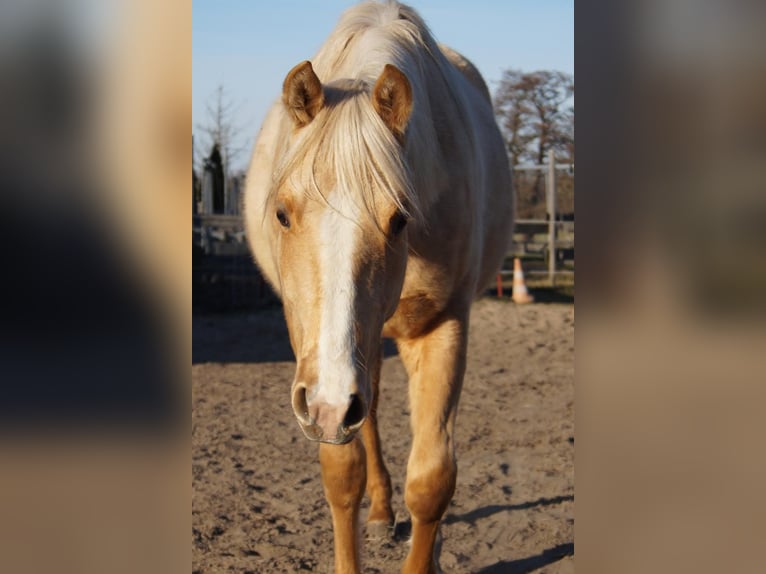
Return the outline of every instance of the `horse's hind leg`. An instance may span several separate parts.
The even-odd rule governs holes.
[[[408,463],[405,498],[412,520],[412,545],[402,570],[404,574],[432,574],[438,572],[438,557],[434,551],[441,519],[454,493],[457,471],[453,439],[455,415],[465,370],[467,327],[467,311],[463,316],[446,319],[430,332],[418,339],[399,341],[400,355],[407,369],[410,379],[409,385],[413,444]]]
[[[370,508],[367,520],[367,535],[373,539],[389,537],[394,518],[391,506],[391,480],[383,460],[377,423],[377,411],[382,356],[378,354],[375,364],[370,365],[372,377],[372,395],[368,417],[361,430],[367,457],[367,475],[366,490],[370,500]]]
[[[335,574],[359,574],[359,542],[358,538],[359,524],[359,506],[363,496],[366,478],[365,449],[360,439],[356,436],[349,444],[341,445],[321,444],[319,453],[325,494],[331,508],[334,538]]]

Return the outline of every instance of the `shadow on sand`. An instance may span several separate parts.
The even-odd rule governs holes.
[[[192,353],[192,364],[209,363],[249,363],[294,362],[295,358],[291,346],[287,327],[281,305],[273,304],[257,310],[223,313],[193,314]],[[383,344],[384,357],[390,357],[399,354],[393,340],[384,339]]]
[[[448,514],[442,521],[443,524],[450,524],[458,522],[464,522],[473,523],[479,519],[487,517],[501,512],[527,509],[539,506],[547,506],[575,500],[573,495],[563,495],[550,498],[541,498],[534,501],[526,502],[514,505],[490,505],[473,510],[464,514],[458,515]]]
[[[515,560],[501,561],[477,571],[477,574],[524,574],[532,572],[552,563],[556,562],[565,557],[574,555],[574,544],[570,542],[558,545],[548,549],[537,555]]]

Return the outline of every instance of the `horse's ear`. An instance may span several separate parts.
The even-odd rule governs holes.
[[[283,84],[283,101],[286,108],[292,117],[296,127],[302,127],[310,123],[315,117],[322,107],[324,99],[322,85],[315,73],[309,61],[304,61],[293,68],[286,77]]]
[[[404,134],[413,106],[412,90],[409,80],[399,69],[390,64],[386,64],[372,91],[372,101],[373,107],[401,143],[404,141]]]

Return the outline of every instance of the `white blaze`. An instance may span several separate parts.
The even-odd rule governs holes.
[[[318,351],[318,384],[312,402],[320,401],[332,405],[345,405],[354,391],[355,376],[354,355],[354,302],[356,293],[353,274],[353,262],[357,252],[360,233],[357,223],[358,208],[341,194],[335,193],[322,216],[320,227],[320,272],[322,279],[322,305],[320,317],[320,335]]]

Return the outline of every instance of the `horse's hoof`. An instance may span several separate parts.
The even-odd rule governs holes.
[[[385,521],[371,521],[366,523],[366,538],[369,540],[389,540],[393,539],[394,527],[392,523]]]

